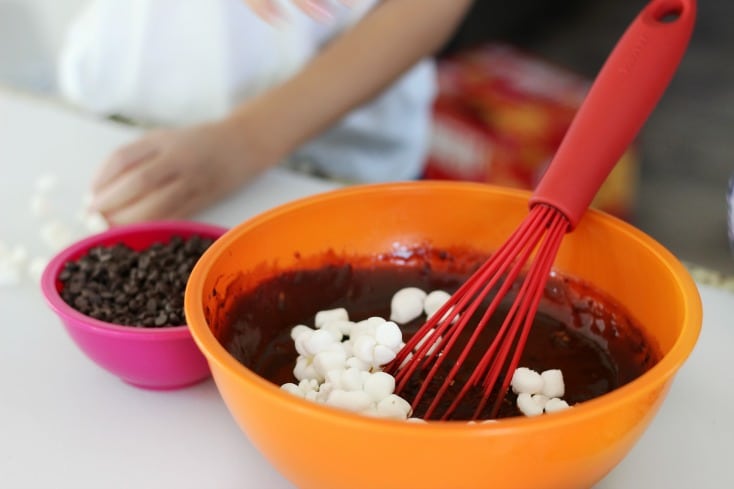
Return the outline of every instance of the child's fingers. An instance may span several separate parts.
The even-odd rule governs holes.
[[[258,17],[271,24],[275,24],[283,19],[283,13],[274,0],[244,0],[248,6]]]
[[[183,191],[183,185],[179,179],[174,179],[163,184],[153,192],[147,193],[119,208],[104,215],[110,222],[117,225],[150,220],[184,218],[191,212]]]
[[[91,209],[100,212],[106,216],[111,215],[133,202],[149,194],[157,192],[159,188],[176,177],[177,166],[168,164],[158,158],[144,159],[142,163],[120,173],[110,180],[94,194],[90,205]]]
[[[293,0],[293,3],[300,9],[315,20],[323,22],[331,20],[333,16],[327,0]]]
[[[154,157],[157,151],[156,146],[144,139],[122,147],[113,152],[110,156],[100,168],[92,181],[92,190],[96,192],[113,180],[118,176],[146,159]]]

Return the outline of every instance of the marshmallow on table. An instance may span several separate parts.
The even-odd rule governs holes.
[[[11,248],[0,242],[0,286],[5,286],[16,285],[21,282],[23,271],[28,260],[28,251],[22,245],[16,245]]]
[[[28,267],[28,272],[32,279],[36,281],[40,280],[41,277],[49,261],[49,259],[45,257],[35,257],[30,260]]]
[[[56,176],[50,173],[46,173],[39,176],[35,183],[35,191],[38,193],[46,193],[54,189],[57,185],[58,180]]]
[[[33,187],[28,204],[31,214],[40,221],[40,236],[41,240],[51,252],[56,252],[88,233],[96,233],[108,229],[109,225],[104,217],[98,212],[89,212],[88,207],[92,197],[83,200],[84,210],[77,214],[77,222],[68,222],[53,217],[54,203],[51,195],[58,184],[58,179],[56,175],[49,173],[38,176]],[[0,248],[0,285],[16,285],[20,283],[24,273],[31,277],[35,281],[39,280],[48,262],[48,257],[40,256],[29,259],[27,250],[21,246],[17,246],[12,250],[8,250],[3,244]]]
[[[82,222],[87,231],[92,233],[96,233],[104,231],[109,228],[109,224],[102,214],[98,212],[85,212],[82,218]]]
[[[45,194],[36,194],[31,196],[30,204],[29,204],[31,212],[35,217],[40,218],[48,217],[51,214],[52,206],[48,198]]]

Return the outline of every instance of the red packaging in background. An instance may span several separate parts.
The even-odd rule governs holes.
[[[504,44],[487,44],[438,61],[439,92],[434,105],[433,133],[424,175],[425,179],[447,179],[476,181],[527,189],[533,189],[561,141],[590,85],[590,81],[533,55]],[[637,185],[638,158],[634,147],[630,147],[604,183],[592,205],[624,219],[630,219]]]

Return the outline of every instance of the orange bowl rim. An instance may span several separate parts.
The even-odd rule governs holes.
[[[595,209],[589,209],[579,225],[586,221],[601,222],[628,236],[649,249],[660,260],[675,279],[684,298],[683,327],[679,336],[669,350],[657,364],[638,378],[613,391],[564,411],[543,416],[505,418],[496,423],[478,424],[456,421],[435,422],[418,424],[370,417],[304,400],[284,391],[274,384],[259,376],[236,360],[220,343],[207,326],[201,301],[191,299],[202,297],[205,272],[224,250],[243,233],[291,211],[316,204],[349,196],[363,196],[375,193],[410,191],[422,186],[432,191],[491,192],[507,198],[529,200],[529,191],[471,182],[422,180],[416,181],[353,185],[294,200],[261,213],[233,227],[217,240],[202,256],[193,269],[186,289],[184,308],[193,338],[210,363],[245,382],[272,401],[291,403],[294,409],[305,412],[314,417],[327,417],[337,423],[362,425],[367,429],[386,429],[411,431],[422,430],[474,432],[483,436],[490,433],[496,434],[510,430],[541,430],[561,424],[572,424],[582,418],[595,417],[618,408],[632,396],[639,397],[663,386],[683,364],[693,350],[701,329],[702,307],[698,288],[685,267],[673,254],[647,234],[620,219]]]

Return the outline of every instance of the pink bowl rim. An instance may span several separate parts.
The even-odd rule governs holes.
[[[217,239],[229,229],[218,225],[198,221],[176,220],[158,220],[138,223],[114,226],[104,231],[87,236],[67,246],[53,256],[44,269],[41,278],[40,284],[43,295],[50,308],[66,323],[71,320],[78,326],[110,336],[135,336],[150,341],[191,338],[188,324],[160,328],[142,328],[111,323],[99,320],[78,311],[66,303],[61,297],[56,288],[56,280],[64,264],[73,256],[96,245],[97,243],[129,235],[158,231],[172,232],[179,231],[191,234],[198,234]]]

